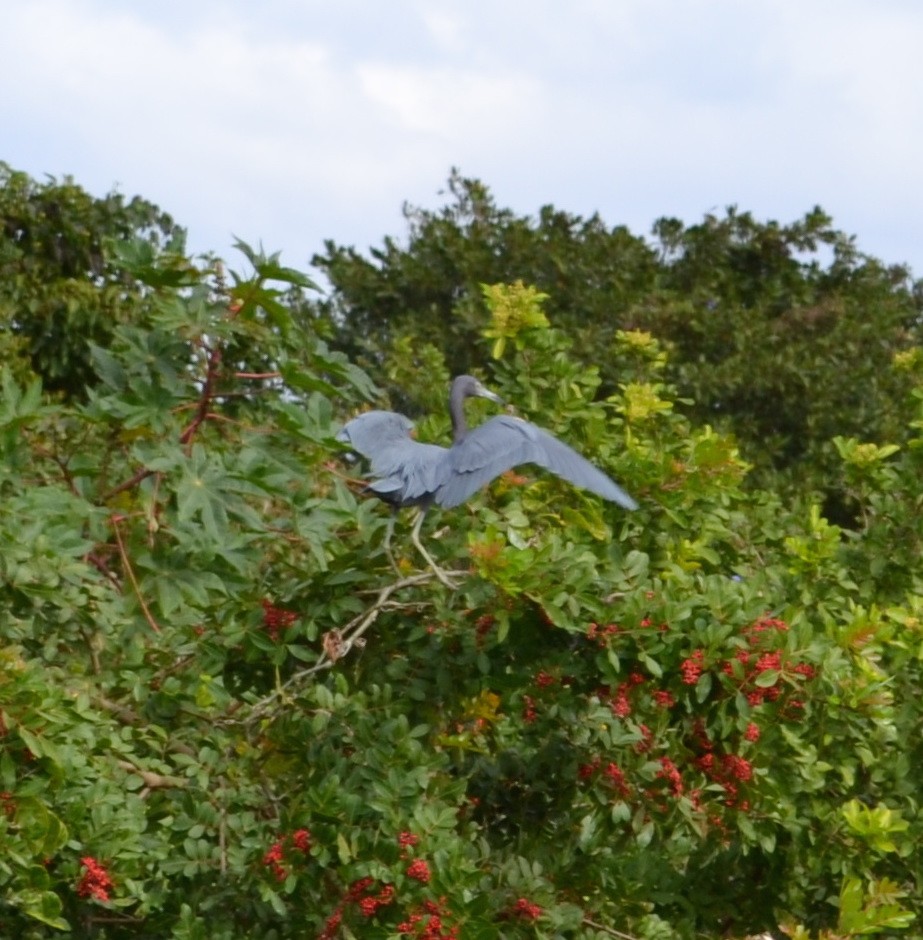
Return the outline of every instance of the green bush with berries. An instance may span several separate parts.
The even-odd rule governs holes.
[[[829,523],[809,495],[794,501],[746,486],[748,469],[732,440],[681,415],[662,346],[646,331],[618,331],[598,353],[621,380],[610,395],[541,310],[543,297],[521,283],[491,285],[480,333],[484,379],[524,415],[571,443],[632,492],[642,508],[629,514],[526,466],[504,476],[461,508],[429,516],[423,531],[431,553],[457,576],[457,590],[447,589],[419,559],[400,520],[394,538],[398,572],[383,551],[388,509],[367,496],[335,437],[342,422],[380,397],[368,374],[325,344],[325,325],[306,314],[307,277],[243,246],[249,272],[228,276],[220,264],[122,247],[145,314],[113,325],[111,343],[87,346],[94,377],[83,398],[48,394],[26,367],[3,370],[0,415],[0,861],[0,935],[21,937],[328,938],[740,938],[768,930],[793,939],[912,935],[920,909],[921,664],[923,660],[923,587],[919,575],[923,371],[911,355],[893,365],[918,378],[902,448],[838,438],[842,487],[857,510],[858,526],[847,531]],[[380,350],[379,370],[416,405],[420,440],[447,440],[447,367],[437,348],[397,341]]]

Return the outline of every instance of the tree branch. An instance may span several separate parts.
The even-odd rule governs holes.
[[[115,496],[124,491],[132,488],[142,481],[157,472],[146,468],[142,468],[131,477],[113,488],[103,495],[101,501],[105,503]]]
[[[270,694],[254,704],[246,718],[241,723],[250,724],[263,718],[272,708],[276,701],[287,696],[291,690],[305,679],[322,670],[332,668],[336,661],[346,656],[352,649],[364,646],[363,634],[370,628],[383,610],[421,606],[391,602],[389,598],[398,590],[431,581],[435,575],[431,572],[423,572],[400,580],[387,585],[378,592],[376,599],[368,609],[354,618],[343,629],[335,628],[323,636],[323,651],[314,665],[298,671]]]
[[[189,424],[180,435],[180,443],[185,446],[189,444],[200,426],[207,419],[214,393],[214,388],[222,358],[221,346],[214,346],[208,353],[206,364],[206,373],[201,392],[196,413]]]
[[[110,519],[116,539],[121,559],[126,573],[130,581],[147,623],[153,631],[159,634],[161,631],[156,621],[150,611],[141,593],[139,585],[134,573],[119,529],[117,516],[111,515]]]
[[[188,782],[182,778],[160,774],[152,771],[143,770],[127,760],[117,760],[116,763],[120,768],[138,776],[142,779],[147,789],[184,788]]]
[[[593,929],[601,931],[620,940],[639,940],[636,937],[595,922],[588,917],[584,917],[582,922]]]

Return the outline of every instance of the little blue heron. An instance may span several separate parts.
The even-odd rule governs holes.
[[[378,410],[367,412],[347,422],[336,438],[369,461],[371,481],[366,489],[390,505],[394,511],[402,507],[415,506],[421,508],[411,532],[412,541],[438,577],[450,587],[454,586],[423,546],[418,536],[426,510],[434,504],[444,508],[456,507],[502,473],[522,464],[535,464],[626,509],[635,510],[638,504],[606,475],[570,447],[532,423],[509,415],[499,415],[468,431],[464,411],[464,400],[469,397],[483,397],[502,404],[503,400],[470,375],[460,375],[452,383],[449,404],[454,439],[451,448],[417,442],[410,435],[414,423],[399,413]],[[394,517],[393,512],[386,533],[385,549],[389,556]]]

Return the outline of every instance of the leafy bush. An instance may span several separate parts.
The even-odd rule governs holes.
[[[921,588],[913,554],[920,538],[918,418],[901,450],[840,439],[842,484],[861,524],[846,533],[814,507],[746,486],[748,469],[731,440],[679,412],[664,348],[644,331],[617,331],[598,353],[621,377],[617,389],[574,357],[570,338],[536,314],[536,293],[521,285],[491,287],[479,329],[500,358],[490,362],[492,385],[526,415],[579,448],[637,497],[642,509],[629,514],[528,468],[504,476],[486,493],[425,525],[431,552],[460,575],[451,592],[423,566],[405,537],[395,573],[381,547],[387,516],[338,457],[337,426],[377,392],[365,373],[326,345],[285,299],[311,286],[304,276],[242,246],[253,272],[227,281],[219,268],[188,265],[182,286],[163,274],[173,258],[138,255],[130,273],[145,285],[147,317],[114,326],[110,343],[90,347],[93,376],[85,400],[47,397],[38,381],[4,374],[0,430],[0,733],[1,935],[200,938],[275,937],[737,937],[774,928],[794,937],[895,934],[919,913]],[[449,371],[436,348],[397,342],[379,351],[383,374],[401,378],[406,400],[434,406]],[[419,425],[421,439],[446,439],[442,406]],[[919,379],[908,357],[895,364]]]

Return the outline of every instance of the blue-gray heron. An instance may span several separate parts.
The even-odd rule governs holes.
[[[502,473],[522,464],[535,464],[626,509],[635,510],[638,504],[604,473],[564,443],[530,422],[508,415],[496,416],[468,431],[464,411],[464,399],[479,396],[503,404],[503,400],[470,375],[460,375],[452,383],[449,404],[454,439],[451,448],[417,442],[410,435],[414,423],[399,413],[378,410],[363,413],[346,424],[336,438],[369,461],[371,481],[365,489],[389,504],[395,510],[413,505],[421,508],[411,533],[412,541],[438,577],[449,586],[454,586],[423,546],[418,536],[426,510],[434,504],[444,508],[456,507]],[[386,534],[385,549],[390,557],[390,541],[394,518],[393,513]]]

